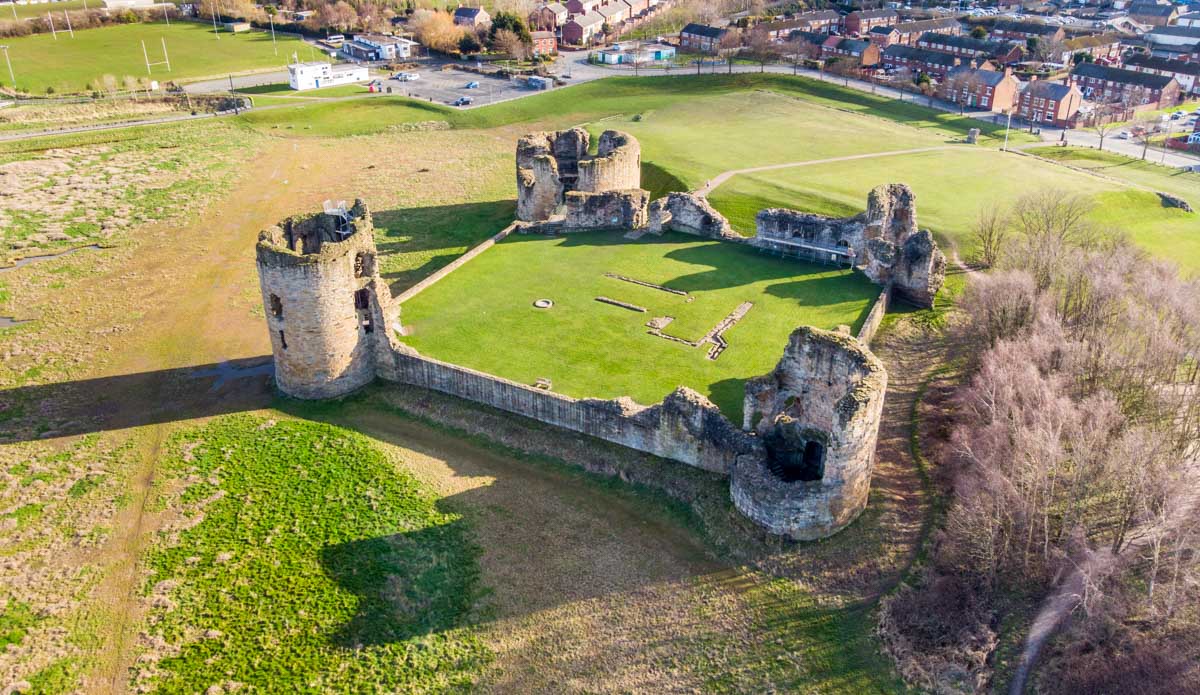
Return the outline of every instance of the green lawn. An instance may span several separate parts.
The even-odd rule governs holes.
[[[172,482],[163,505],[181,506],[191,521],[176,537],[164,537],[147,559],[153,573],[146,589],[156,607],[148,631],[161,637],[170,648],[157,650],[159,675],[142,674],[161,692],[203,692],[220,683],[239,683],[262,692],[440,692],[467,688],[490,653],[472,629],[465,627],[479,591],[478,551],[459,516],[437,510],[434,493],[391,462],[370,439],[348,430],[317,423],[232,415],[174,438],[162,475]]]
[[[922,129],[935,138],[960,140],[972,126],[983,129],[982,142],[992,144],[1003,138],[1003,127],[910,103],[896,101],[804,77],[775,74],[742,74],[679,77],[613,77],[474,109],[462,110],[398,96],[334,104],[300,106],[295,109],[244,114],[243,119],[253,125],[307,127],[311,135],[344,135],[377,133],[404,122],[441,119],[459,128],[490,128],[516,123],[538,121],[551,126],[571,126],[610,117],[630,116],[675,106],[682,100],[705,96],[746,95],[758,89],[830,107],[842,113],[825,112],[824,119],[841,119],[848,113],[876,117]],[[1016,142],[1034,142],[1033,137],[1023,133],[1013,133]],[[702,107],[681,117],[689,118],[701,111]],[[769,149],[774,143],[764,138],[764,148]]]
[[[734,177],[712,193],[710,199],[741,233],[753,234],[756,211],[768,207],[787,207],[831,215],[848,215],[863,211],[869,189],[886,182],[907,182],[917,194],[918,223],[957,243],[964,258],[975,249],[970,230],[979,210],[988,205],[1010,203],[1025,192],[1053,189],[1090,196],[1096,206],[1091,217],[1100,227],[1125,230],[1142,246],[1192,272],[1200,270],[1200,217],[1163,206],[1157,195],[1022,156],[990,150],[965,148],[756,173]]]
[[[1050,146],[1025,150],[1029,153],[1126,181],[1138,185],[1176,195],[1188,201],[1195,209],[1200,210],[1200,173],[1164,166],[1114,153],[1087,148]]]
[[[66,11],[73,11],[86,9],[98,9],[103,7],[102,0],[63,0],[49,3],[25,4],[5,3],[0,5],[0,21],[13,19],[14,9],[17,18],[22,19],[37,17],[45,17],[49,11],[54,16],[56,28],[65,28],[62,22],[62,13]]]
[[[804,324],[830,329],[844,323],[856,330],[880,290],[859,274],[767,256],[745,246],[671,234],[630,242],[615,231],[552,237],[514,235],[402,305],[402,322],[410,331],[404,342],[433,357],[530,384],[542,377],[551,378],[555,391],[577,397],[611,398],[626,395],[643,404],[653,404],[682,384],[710,397],[734,422],[740,422],[743,381],[773,369],[792,330]],[[707,346],[693,347],[648,334],[645,325],[653,317],[675,317],[664,333],[695,341],[746,300],[755,304],[741,321],[724,335],[730,347],[715,360],[706,359]],[[606,277],[610,272],[688,292],[686,297]],[[594,301],[600,295],[648,308],[642,313]],[[536,309],[531,303],[545,297],[555,302],[549,310]]]
[[[631,117],[608,118],[589,125],[594,134],[611,127],[631,133],[640,141],[644,158],[668,169],[691,188],[699,188],[710,178],[726,170],[880,152],[944,146],[948,140],[943,134],[912,128],[893,121],[831,110],[828,106],[770,91],[726,94],[691,100],[678,100],[663,107],[639,112],[637,120]],[[762,135],[770,133],[769,147]]]
[[[105,75],[112,75],[120,82],[126,76],[177,81],[271,68],[283,69],[291,53],[304,47],[297,37],[279,35],[277,56],[269,33],[255,31],[239,34],[221,32],[219,41],[214,35],[211,26],[187,22],[174,22],[169,26],[161,23],[112,26],[75,32],[74,38],[60,34],[57,42],[49,33],[6,40],[18,87],[38,94],[51,86],[59,93],[83,91],[92,83]],[[148,76],[142,49],[143,40],[152,62],[162,60],[162,39],[166,42],[171,71],[164,65],[154,66]],[[8,82],[7,71],[0,71],[0,81]]]

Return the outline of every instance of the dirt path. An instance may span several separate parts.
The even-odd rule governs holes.
[[[110,427],[133,427],[129,435],[138,438],[138,464],[129,484],[130,502],[114,520],[113,532],[99,557],[91,559],[105,572],[96,596],[98,612],[110,619],[96,672],[86,681],[89,692],[126,693],[129,669],[136,658],[143,613],[139,592],[143,570],[139,560],[163,519],[147,511],[163,442],[170,432],[172,419],[186,420],[190,412],[204,413],[204,403],[216,399],[245,400],[244,407],[269,403],[270,393],[262,388],[213,394],[185,376],[187,367],[234,358],[257,356],[265,351],[265,336],[241,331],[249,316],[247,294],[256,285],[250,256],[257,230],[301,205],[312,205],[316,192],[284,186],[280,182],[295,174],[304,150],[280,142],[250,158],[244,175],[231,191],[228,199],[241,204],[213,208],[183,229],[166,229],[162,224],[142,231],[146,238],[128,261],[94,283],[105,296],[112,297],[115,311],[136,311],[142,314],[134,329],[120,339],[124,356],[106,371],[118,377],[107,382],[103,399],[103,416]],[[159,410],[174,411],[177,417],[158,418],[151,415]]]
[[[912,154],[942,150],[955,149],[957,146],[944,145],[931,147],[895,151],[872,153],[786,163],[726,171],[719,174],[707,181],[705,185],[693,192],[696,196],[705,197],[726,181],[736,175],[791,168],[820,165],[845,161],[850,161]]]

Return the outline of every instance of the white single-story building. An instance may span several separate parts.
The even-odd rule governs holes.
[[[369,69],[364,66],[339,66],[335,68],[332,64],[325,62],[290,63],[288,67],[290,88],[299,91],[339,85],[369,81]]]
[[[631,64],[635,62],[641,64],[670,60],[674,57],[676,52],[675,47],[666,44],[650,43],[624,42],[593,52],[594,59],[598,62],[605,64]]]

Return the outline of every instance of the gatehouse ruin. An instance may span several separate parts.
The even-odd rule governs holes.
[[[608,400],[570,397],[553,391],[550,383],[524,384],[426,356],[402,342],[401,314],[379,272],[370,211],[361,199],[349,207],[327,204],[325,212],[290,218],[260,234],[256,255],[279,390],[293,397],[309,399],[340,397],[376,380],[431,389],[726,476],[733,504],[741,513],[771,533],[798,540],[825,538],[851,523],[867,504],[887,377],[885,369],[863,341],[847,335],[801,325],[792,332],[774,369],[744,385],[744,421],[737,426],[703,395],[683,385],[658,403],[646,406],[625,397]],[[518,231],[538,233],[605,230],[633,239],[643,233],[681,232],[803,258],[834,252],[885,288],[860,334],[869,336],[882,317],[890,291],[927,306],[941,284],[945,261],[928,231],[918,231],[913,192],[899,183],[872,190],[866,214],[838,220],[789,210],[768,209],[758,214],[758,238],[744,239],[702,197],[676,192],[652,203],[640,184],[640,148],[633,137],[613,130],[601,134],[597,156],[588,156],[588,132],[578,129],[523,136],[517,146]],[[747,302],[737,307],[698,343],[698,359],[717,359],[724,347],[723,334],[753,307]],[[670,317],[650,317],[645,324],[650,332],[669,339]],[[595,298],[635,312],[641,307],[605,297]],[[610,274],[615,279],[643,285],[643,281]]]

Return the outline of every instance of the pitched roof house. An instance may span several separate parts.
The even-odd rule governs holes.
[[[728,30],[691,22],[680,31],[680,48],[707,53],[714,53],[718,51],[721,39],[727,34]]]
[[[1106,103],[1118,103],[1136,110],[1159,108],[1171,105],[1178,101],[1180,86],[1174,77],[1109,67],[1103,65],[1083,63],[1072,69],[1071,78],[1078,86],[1086,99]]]
[[[1200,94],[1200,63],[1188,61],[1172,60],[1142,55],[1135,55],[1125,60],[1125,67],[1133,71],[1173,77],[1180,84],[1182,89],[1185,93]]]
[[[491,24],[491,17],[484,9],[477,7],[457,7],[453,14],[455,24],[472,28]]]
[[[1019,94],[1016,115],[1020,118],[1033,123],[1049,124],[1058,127],[1069,127],[1073,126],[1083,100],[1082,94],[1075,84],[1065,84],[1041,80],[1033,80]]]
[[[966,67],[961,67],[950,72],[938,87],[939,96],[948,101],[969,108],[986,109],[995,112],[1003,112],[1013,108],[1020,90],[1020,83],[1013,75],[1011,69],[997,71]]]

